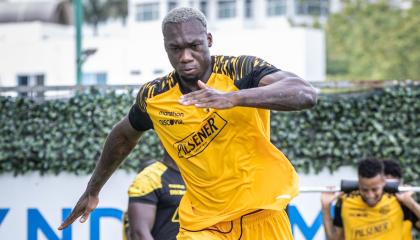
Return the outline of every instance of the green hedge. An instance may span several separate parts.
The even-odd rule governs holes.
[[[336,94],[322,95],[317,106],[311,110],[290,113],[272,112],[272,142],[288,156],[300,172],[318,171],[326,167],[332,171],[343,165],[354,165],[361,158],[369,156],[398,159],[403,164],[407,181],[419,184],[420,163],[420,86],[399,86],[390,88],[349,94]],[[37,103],[29,99],[21,98],[0,97],[0,173],[10,172],[21,174],[31,171],[46,173],[72,172],[78,174],[83,174],[91,172],[99,155],[106,136],[116,122],[127,113],[134,100],[133,94],[100,93],[94,89],[89,92],[80,94],[68,100],[53,100]],[[163,153],[153,132],[149,130],[142,140],[148,142],[136,148],[121,167],[127,170],[136,170],[140,164],[139,160],[160,158]]]

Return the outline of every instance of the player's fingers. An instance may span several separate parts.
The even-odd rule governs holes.
[[[201,101],[200,102],[195,104],[196,107],[203,108],[216,108],[217,106],[217,104],[213,101],[204,101],[206,102]]]
[[[90,214],[92,210],[86,210],[83,214],[79,221],[82,223],[83,223],[88,219]]]
[[[184,105],[190,105],[195,104],[200,101],[201,101],[209,96],[211,94],[207,91],[209,90],[199,90],[182,96],[180,97],[179,102]]]
[[[200,80],[197,82],[199,88],[202,89],[208,89],[209,88],[205,83]]]
[[[81,215],[80,211],[77,211],[73,210],[70,215],[70,216],[66,218],[62,224],[58,227],[58,230],[62,230],[69,226],[70,225]]]

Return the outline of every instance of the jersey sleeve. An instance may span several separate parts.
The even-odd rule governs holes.
[[[271,74],[280,70],[267,62],[257,57],[251,56],[239,56],[235,63],[235,67],[236,73],[234,81],[235,85],[240,89],[245,89],[258,87],[260,80],[265,76]]]
[[[343,228],[342,216],[341,215],[342,205],[342,201],[343,200],[339,199],[336,204],[334,208],[334,215],[333,224],[334,226]]]
[[[147,83],[140,88],[140,89],[137,95],[136,101],[131,108],[128,115],[129,121],[132,127],[137,130],[140,131],[145,131],[153,128],[153,124],[147,112],[147,104],[146,102],[148,94],[149,89]]]
[[[416,223],[419,220],[417,216],[408,208],[404,205],[400,203],[402,209],[404,214],[404,220],[408,220],[408,221],[412,222],[414,228],[415,226],[417,230]],[[418,230],[420,230],[419,228]]]
[[[139,202],[148,203],[156,205],[159,200],[160,192],[163,186],[162,185],[161,177],[166,170],[166,166],[162,164],[152,164],[139,173],[128,189],[129,202]]]

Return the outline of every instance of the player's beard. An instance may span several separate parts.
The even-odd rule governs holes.
[[[185,83],[190,84],[198,82],[198,80],[199,80],[201,79],[197,76],[186,77],[186,76],[179,75],[180,77]]]

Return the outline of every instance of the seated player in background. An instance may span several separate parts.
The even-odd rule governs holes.
[[[420,219],[419,212],[420,206],[415,200],[412,196],[414,192],[407,192],[403,193],[397,193],[396,196],[398,200],[409,208],[414,212],[412,213],[417,213],[417,215],[414,214],[408,217],[411,219],[403,221],[403,228],[404,240],[412,240],[412,231],[413,225],[419,232],[420,228],[420,222],[419,217]],[[399,181],[401,186],[403,183],[403,172],[400,165],[397,161],[389,160],[383,160],[384,166],[384,172],[386,180],[394,180]]]
[[[360,161],[358,167],[358,176],[359,190],[351,193],[340,196],[334,209],[334,219],[332,219],[330,212],[330,205],[338,195],[331,193],[322,193],[321,200],[324,227],[327,239],[345,239],[394,240],[403,239],[403,221],[410,218],[414,213],[406,206],[400,202],[394,194],[385,193],[383,190],[386,182],[385,178],[383,162],[377,159],[371,158]]]

